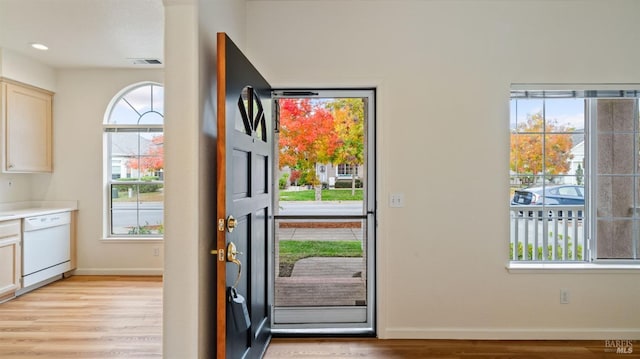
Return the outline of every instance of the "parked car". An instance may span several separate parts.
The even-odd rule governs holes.
[[[511,201],[511,205],[584,205],[584,187],[577,185],[551,185],[542,187],[533,187],[516,190]],[[583,211],[578,211],[578,217],[582,218]],[[557,216],[562,217],[562,211],[559,211]],[[572,212],[569,210],[569,217],[572,217]],[[541,212],[538,212],[538,216],[541,217]],[[532,216],[531,211],[528,216]]]

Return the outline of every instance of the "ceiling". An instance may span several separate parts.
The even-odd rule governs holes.
[[[29,57],[54,68],[157,68],[163,65],[134,65],[134,59],[155,59],[163,61],[164,14],[162,0],[0,0],[0,47]],[[42,43],[50,48],[46,51],[33,49],[30,44],[35,42]]]

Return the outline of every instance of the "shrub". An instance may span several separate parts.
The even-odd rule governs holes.
[[[293,184],[295,183],[297,186],[301,173],[299,170],[292,170],[291,172],[290,183]]]
[[[284,173],[279,179],[278,183],[279,185],[279,189],[285,189],[287,185],[287,182],[289,175],[288,173]]]
[[[335,188],[352,188],[352,179],[337,179],[335,183]],[[355,185],[356,188],[362,188],[362,182],[360,179],[356,178]]]
[[[520,241],[518,244],[518,260],[532,260],[533,248],[533,244],[531,243],[528,244],[527,256],[525,259],[523,256],[523,245]],[[547,248],[547,256],[544,260],[552,260],[552,251],[553,247],[550,243]],[[543,260],[543,251],[543,247],[539,246],[537,249],[537,253],[536,260]],[[556,252],[557,258],[562,258],[563,254],[563,245],[558,245]],[[578,251],[576,256],[577,260],[582,260],[582,245],[578,245]],[[567,246],[568,251],[567,258],[572,258],[573,254],[571,247],[573,246],[570,242]],[[513,243],[510,243],[510,260],[513,260]]]
[[[158,191],[164,185],[156,183],[151,183],[147,184],[140,184],[138,189],[139,193],[149,193]],[[150,182],[155,180],[159,180],[157,176],[144,176],[139,179],[142,181]],[[136,180],[135,178],[119,178],[118,181],[131,181]],[[125,185],[117,185],[122,190]],[[128,186],[133,186],[132,184]]]
[[[302,172],[298,181],[298,184],[304,186],[304,185],[308,185],[312,186],[319,185],[320,183],[316,175],[315,170],[311,169],[309,169],[304,172]]]

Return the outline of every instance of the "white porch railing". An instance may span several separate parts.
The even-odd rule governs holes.
[[[510,260],[517,261],[584,261],[586,257],[587,244],[585,242],[584,206],[580,205],[562,206],[511,205],[510,210],[511,224],[510,247]]]

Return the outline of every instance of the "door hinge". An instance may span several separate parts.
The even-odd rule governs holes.
[[[218,218],[218,231],[223,232],[225,231],[225,220],[224,218],[220,218],[219,220]]]

